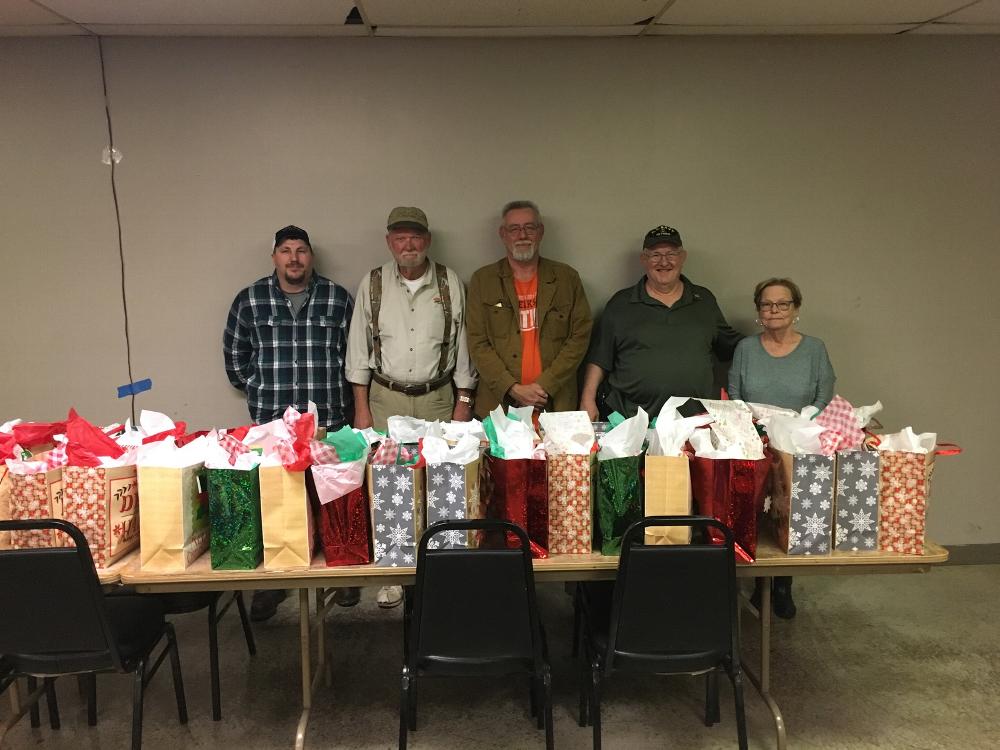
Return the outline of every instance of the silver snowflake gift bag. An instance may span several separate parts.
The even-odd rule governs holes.
[[[481,457],[467,464],[448,462],[428,464],[426,470],[426,520],[428,528],[435,522],[449,520],[478,519],[484,517],[480,493],[480,479]],[[428,548],[435,549],[474,548],[478,546],[477,532],[452,530],[438,535],[429,540]]]
[[[367,481],[371,506],[373,553],[375,565],[381,567],[399,567],[416,566],[416,546],[425,527],[424,518],[425,468],[406,465],[370,463],[367,468]]]
[[[791,454],[775,449],[771,473],[772,485],[770,515],[774,523],[779,550],[791,555],[807,555],[828,554],[832,551],[833,535],[835,457],[816,454]]]
[[[876,551],[879,547],[879,506],[880,456],[877,452],[863,451],[846,451],[837,453],[835,520],[835,549],[843,551]]]

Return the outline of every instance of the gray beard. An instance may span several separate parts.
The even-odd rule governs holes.
[[[535,257],[536,253],[536,249],[532,248],[531,250],[526,251],[522,251],[512,250],[511,254],[515,261],[527,261],[531,260]]]

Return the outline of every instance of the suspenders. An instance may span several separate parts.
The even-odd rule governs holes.
[[[450,292],[446,267],[440,263],[434,263],[438,291],[441,301],[444,320],[443,331],[443,339],[438,367],[437,378],[444,377],[448,362],[451,336],[452,310]],[[382,361],[379,319],[382,297],[382,267],[370,270],[370,294],[372,345],[375,363],[375,372],[382,374]]]

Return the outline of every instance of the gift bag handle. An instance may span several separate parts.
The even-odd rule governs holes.
[[[955,443],[937,443],[934,453],[939,456],[944,456],[957,455],[962,453],[963,449]]]

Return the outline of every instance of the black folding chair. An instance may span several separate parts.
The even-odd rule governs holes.
[[[580,726],[593,725],[593,748],[601,749],[601,681],[613,672],[669,674],[706,674],[706,726],[719,722],[718,671],[724,670],[733,684],[739,748],[747,748],[738,620],[733,532],[714,518],[682,516],[655,516],[633,523],[624,534],[617,576],[613,585],[582,584],[577,587],[577,603],[582,621],[584,659],[581,664]],[[645,528],[682,525],[697,529],[716,528],[724,535],[724,546],[701,543],[662,546],[642,544]]]
[[[437,522],[423,533],[418,546],[415,588],[406,593],[404,612],[404,664],[402,670],[399,737],[399,749],[406,750],[408,731],[416,731],[417,679],[431,676],[499,676],[522,673],[530,675],[532,716],[537,716],[538,728],[546,729],[546,749],[553,749],[551,678],[543,629],[538,615],[529,542],[526,532],[514,523],[485,519]],[[521,544],[516,549],[437,549],[435,539],[441,532],[476,530],[514,534]]]
[[[179,657],[173,627],[165,620],[161,605],[154,598],[127,595],[104,597],[87,542],[78,527],[57,518],[0,522],[0,531],[55,530],[70,536],[76,547],[0,550],[0,610],[6,614],[0,620],[0,652],[9,669],[9,679],[44,677],[48,693],[55,677],[68,674],[83,675],[92,682],[98,672],[134,673],[132,739],[133,750],[141,748],[144,689],[169,654],[180,723],[188,722]],[[23,706],[3,727],[3,733],[30,708]],[[166,637],[166,644],[154,661],[152,652]],[[41,694],[37,690],[27,701],[34,706]]]

